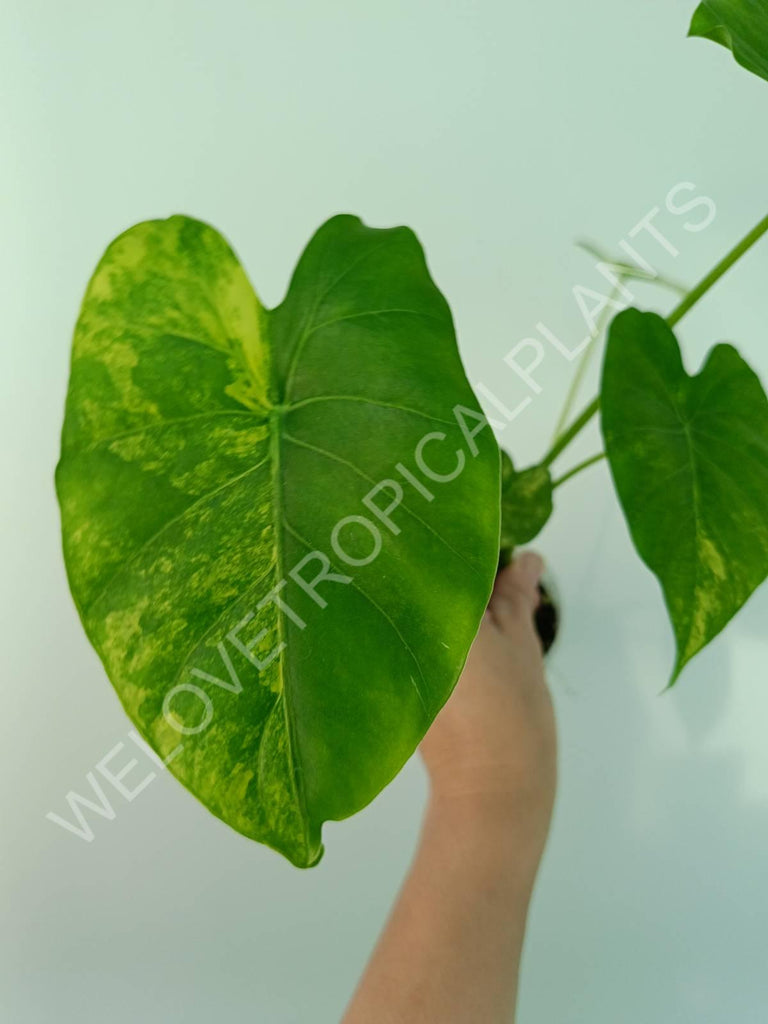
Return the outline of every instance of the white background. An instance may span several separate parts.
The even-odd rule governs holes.
[[[436,279],[452,305],[468,374],[513,405],[525,392],[502,356],[542,320],[572,346],[584,333],[570,289],[600,284],[591,262],[571,244],[584,234],[611,248],[680,181],[690,181],[717,202],[716,222],[698,235],[664,211],[657,224],[681,252],[675,260],[646,237],[643,252],[661,268],[693,283],[766,211],[768,85],[738,69],[722,48],[684,37],[694,0],[594,0],[590,4],[449,0],[98,3],[6,0],[2,10],[0,213],[2,530],[2,931],[0,1016],[13,1024],[250,1021],[278,1024],[337,1021],[409,862],[424,801],[426,780],[416,759],[362,815],[325,828],[327,854],[318,869],[302,873],[218,822],[168,775],[154,781],[131,805],[117,799],[115,821],[96,820],[90,846],[45,819],[130,728],[78,621],[63,572],[53,483],[72,329],[86,282],[109,239],[136,221],[182,212],[207,220],[229,237],[265,303],[279,302],[298,253],[320,221],[339,211],[356,212],[375,227],[406,223],[418,231]],[[556,516],[538,543],[558,584],[566,622],[550,670],[561,735],[561,783],[556,818],[530,921],[519,1020],[525,1024],[698,1024],[764,1021],[768,823],[766,588],[663,697],[674,648],[657,584],[633,552],[603,464],[558,490]],[[713,340],[732,340],[768,380],[768,250],[764,242],[685,322],[686,361],[693,371]],[[543,392],[502,439],[522,465],[542,454],[572,369],[553,350],[538,371]],[[596,428],[573,452],[572,460],[598,449]],[[667,310],[665,294],[646,290],[643,300]]]

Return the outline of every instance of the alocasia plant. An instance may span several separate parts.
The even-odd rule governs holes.
[[[323,821],[347,817],[367,804],[402,767],[453,690],[489,596],[499,559],[536,536],[553,512],[553,493],[564,481],[606,456],[637,551],[661,583],[678,645],[672,679],[723,628],[768,573],[768,401],[755,374],[732,345],[716,345],[698,376],[687,375],[672,327],[768,229],[767,217],[665,319],[632,309],[618,314],[608,332],[600,394],[568,425],[564,416],[551,449],[538,465],[520,470],[499,450],[461,367],[449,307],[429,276],[419,242],[408,229],[373,230],[351,216],[335,216],[317,231],[300,260],[283,303],[264,310],[231,248],[214,228],[183,215],[136,225],[111,242],[89,283],[76,327],[57,484],[69,581],[84,626],[129,716],[172,771],[211,811],[244,834],[272,846],[301,867],[319,861]],[[768,79],[766,6],[753,0],[705,0],[690,31],[727,44],[744,66]],[[606,449],[553,481],[551,465],[600,410]]]

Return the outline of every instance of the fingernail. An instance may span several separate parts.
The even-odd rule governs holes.
[[[544,570],[544,561],[539,555],[531,551],[525,551],[517,558],[516,563],[519,572],[528,580],[533,584],[537,584]]]

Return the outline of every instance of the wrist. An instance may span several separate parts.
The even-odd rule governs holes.
[[[433,788],[430,794],[424,824],[424,832],[442,835],[456,848],[460,848],[474,858],[480,857],[491,869],[498,867],[504,870],[512,867],[524,878],[534,879],[545,846],[551,817],[551,805],[531,800],[519,792],[513,793],[500,789],[453,789],[449,791]]]

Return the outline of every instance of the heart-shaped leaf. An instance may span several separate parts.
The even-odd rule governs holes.
[[[463,372],[448,306],[430,278],[418,240],[408,228],[373,230],[351,216],[334,217],[318,231],[302,256],[283,304],[270,312],[263,309],[230,247],[214,229],[186,216],[138,224],[111,243],[90,281],[77,323],[57,483],[69,580],[84,626],[127,712],[170,769],[209,809],[239,831],[274,847],[302,867],[321,856],[321,823],[348,816],[368,803],[408,759],[456,682],[488,599],[499,553],[499,452]]]
[[[510,552],[516,547],[534,539],[543,528],[552,513],[552,482],[549,470],[543,466],[534,466],[521,471],[516,471],[509,455],[501,450],[501,537],[500,546],[503,552]]]
[[[602,428],[612,475],[635,546],[644,561],[660,580],[676,638],[677,654],[671,684],[686,663],[718,634],[768,574],[768,401],[758,379],[733,346],[722,344],[712,350],[701,372],[692,378],[684,371],[678,342],[666,322],[657,315],[630,309],[618,314],[610,329],[605,358],[601,394]]]
[[[736,61],[752,73],[768,80],[768,6],[764,0],[704,0],[695,11],[688,35],[707,38],[719,43],[731,50]]]

